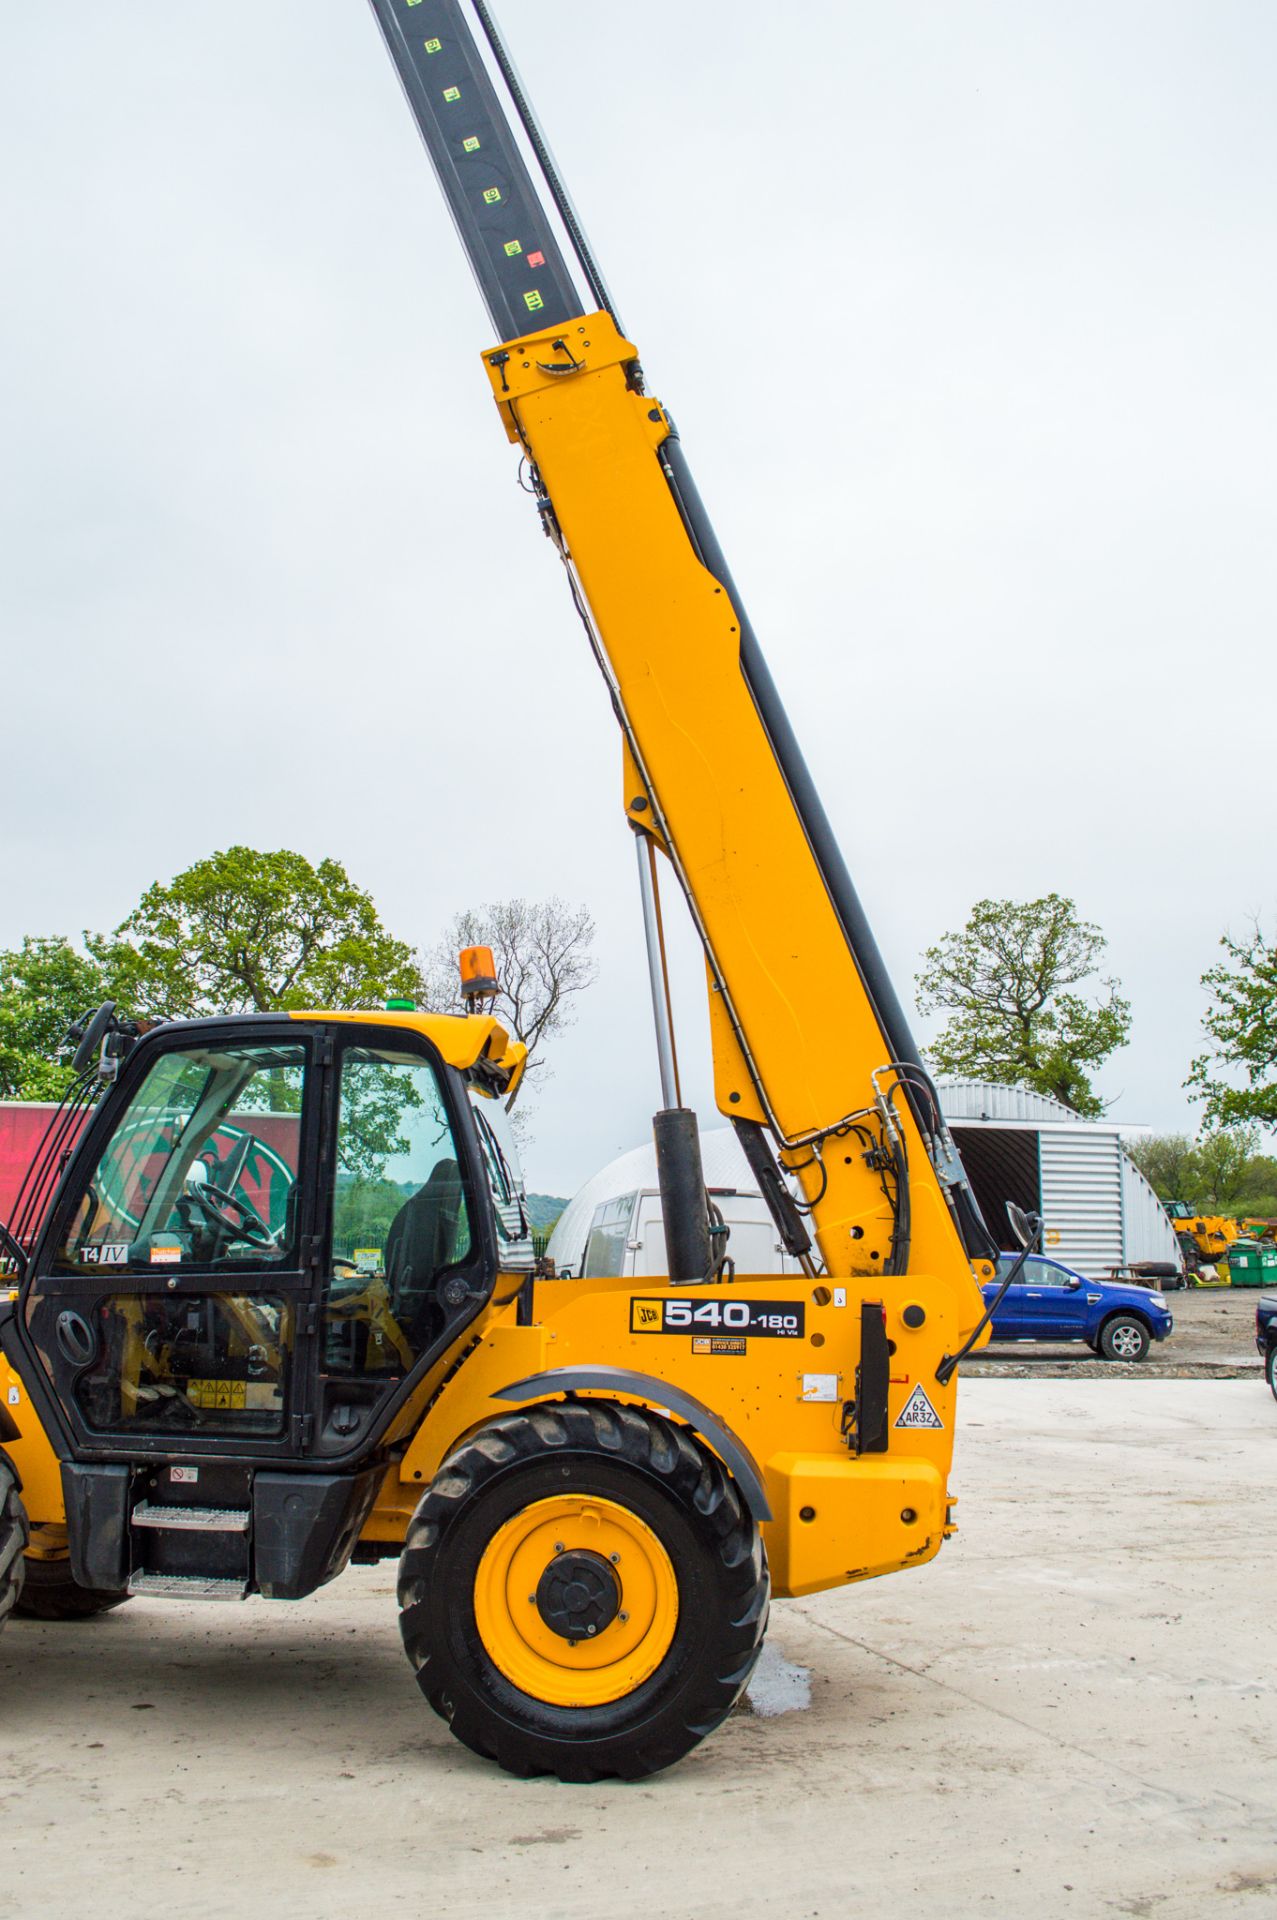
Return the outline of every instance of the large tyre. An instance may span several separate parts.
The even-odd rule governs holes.
[[[1277,1398],[1277,1343],[1269,1346],[1265,1361],[1265,1371],[1268,1384],[1275,1398]]]
[[[25,1579],[14,1610],[20,1615],[45,1621],[81,1620],[108,1611],[122,1604],[130,1597],[127,1593],[102,1591],[81,1586],[72,1578],[68,1556],[43,1557],[28,1552],[25,1562]]]
[[[572,1782],[648,1776],[677,1761],[724,1720],[752,1673],[765,1631],[770,1586],[759,1533],[726,1469],[686,1431],[654,1413],[597,1401],[547,1404],[491,1422],[446,1460],[419,1505],[407,1536],[399,1580],[403,1640],[424,1695],[461,1741],[518,1776],[547,1773]]]
[[[19,1492],[16,1473],[7,1457],[0,1452],[0,1629],[17,1606],[23,1587],[25,1550],[29,1537],[28,1521]]]
[[[1099,1351],[1104,1358],[1111,1361],[1136,1362],[1144,1360],[1150,1348],[1151,1340],[1148,1329],[1142,1321],[1134,1315],[1116,1314],[1105,1323],[1100,1333]]]

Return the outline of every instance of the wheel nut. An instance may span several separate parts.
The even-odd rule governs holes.
[[[597,1630],[593,1624],[588,1624],[586,1630],[588,1636],[593,1636]]]

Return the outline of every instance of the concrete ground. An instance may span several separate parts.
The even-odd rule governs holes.
[[[677,1770],[641,1785],[580,1788],[511,1781],[463,1751],[422,1704],[396,1639],[392,1566],[356,1571],[305,1604],[197,1608],[139,1601],[87,1625],[10,1624],[0,1642],[0,1915],[199,1920],[237,1916],[477,1915],[494,1920],[593,1920],[600,1914],[735,1920],[750,1910],[781,1916],[1145,1916],[1169,1920],[1277,1915],[1277,1675],[1271,1619],[1277,1597],[1277,1408],[1260,1381],[976,1380],[965,1386],[957,1484],[961,1531],[930,1568],[775,1608],[759,1710],[742,1710]]]

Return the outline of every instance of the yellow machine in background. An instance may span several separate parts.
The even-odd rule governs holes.
[[[802,1594],[926,1563],[946,1539],[958,1361],[986,1336],[980,1283],[994,1249],[665,409],[650,393],[482,0],[375,0],[375,10],[502,341],[483,361],[506,435],[519,451],[622,728],[623,807],[637,847],[664,1101],[655,1123],[670,1276],[664,1280],[558,1280],[536,1267],[505,1108],[524,1053],[485,1009],[496,981],[483,949],[463,958],[469,1016],[451,1019],[406,1008],[174,1023],[141,1036],[108,1004],[79,1035],[76,1091],[37,1162],[6,1242],[16,1286],[0,1311],[0,1613],[89,1614],[129,1598],[299,1598],[354,1561],[399,1554],[403,1639],[424,1694],[460,1738],[514,1772],[640,1776],[670,1764],[722,1721],[753,1669],[772,1596]],[[656,917],[659,869],[681,889],[705,950],[717,1108],[734,1124],[800,1278],[740,1273],[709,1219],[692,1115],[679,1104]],[[506,78],[522,133],[502,110],[489,67]],[[521,143],[541,162],[551,204],[534,191]],[[79,1112],[90,1114],[70,1163],[58,1172]]]

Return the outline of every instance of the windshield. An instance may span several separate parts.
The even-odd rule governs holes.
[[[508,1270],[530,1270],[536,1260],[526,1202],[526,1193],[511,1122],[501,1099],[472,1083],[468,1090],[491,1195],[498,1236],[498,1256],[501,1267]]]

